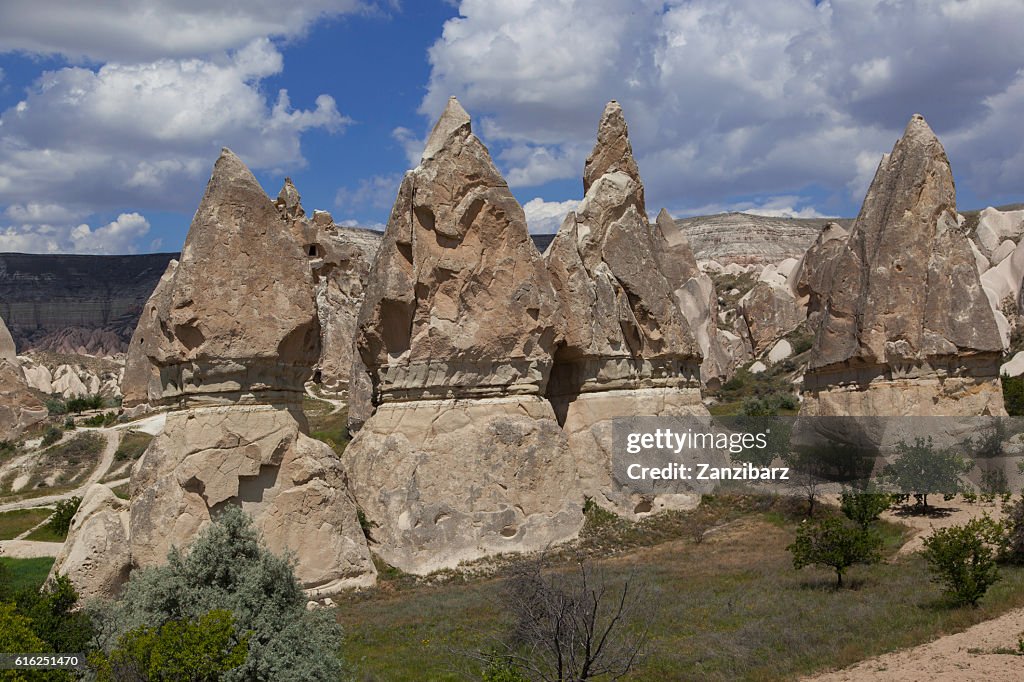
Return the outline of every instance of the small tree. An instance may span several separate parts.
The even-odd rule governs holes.
[[[999,530],[996,524],[987,516],[980,519],[975,519],[962,526],[953,526],[936,530],[933,534],[924,540],[924,554],[933,573],[933,581],[944,585],[946,593],[951,597],[955,604],[976,606],[989,587],[1000,579],[993,549],[991,544]]]
[[[1001,559],[1017,564],[1024,564],[1024,496],[1004,508],[1004,515],[1003,524],[1004,530],[1000,543],[1000,551]]]
[[[830,517],[814,522],[804,521],[798,528],[795,542],[786,548],[793,554],[794,568],[798,570],[806,566],[813,565],[829,567],[835,570],[837,579],[836,588],[841,587],[844,571],[855,564],[872,564],[881,561],[882,539],[876,532],[847,524],[843,519],[836,517]]]
[[[58,502],[55,510],[47,522],[48,528],[56,534],[62,536],[66,536],[69,531],[71,523],[81,503],[82,499],[76,495],[72,497]]]
[[[648,630],[636,622],[648,606],[645,586],[632,575],[618,583],[580,558],[574,570],[568,573],[544,570],[544,559],[522,562],[507,583],[503,605],[513,620],[512,631],[500,647],[503,651],[482,656],[488,663],[488,679],[505,680],[528,679],[582,682],[607,676],[617,679],[636,667],[642,661],[648,638]]]
[[[930,436],[926,439],[918,437],[912,446],[903,441],[896,443],[897,459],[884,468],[883,472],[903,493],[912,493],[919,496],[924,512],[928,511],[927,495],[935,493],[950,496],[961,492],[964,488],[959,477],[968,472],[973,466],[950,449],[936,449]]]
[[[885,511],[892,505],[892,494],[870,488],[862,491],[844,490],[841,494],[841,501],[840,508],[844,515],[865,530]]]

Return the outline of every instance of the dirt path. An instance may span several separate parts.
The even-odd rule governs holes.
[[[45,542],[21,540],[0,541],[0,556],[11,558],[25,558],[56,557],[64,544],[60,542]]]
[[[1024,656],[994,653],[998,649],[1017,650],[1018,638],[1024,631],[1024,609],[1018,609],[992,620],[980,623],[960,633],[949,635],[920,646],[868,659],[846,669],[809,678],[805,678],[805,682],[851,682],[870,681],[905,682],[968,682],[972,681],[999,682],[1018,682],[1024,679]]]
[[[86,481],[75,489],[62,493],[48,496],[31,498],[15,502],[0,504],[0,512],[54,505],[58,502],[76,496],[81,497],[90,486],[97,482],[106,474],[114,460],[115,455],[120,439],[120,432],[114,428],[94,429],[106,439],[106,444],[100,458],[100,462]]]

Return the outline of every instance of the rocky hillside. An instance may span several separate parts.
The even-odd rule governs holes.
[[[689,241],[698,260],[703,261],[715,261],[723,265],[734,263],[741,265],[778,263],[788,258],[799,259],[807,248],[813,243],[825,224],[831,220],[848,229],[852,223],[852,219],[808,219],[767,217],[735,212],[679,219],[676,223]]]

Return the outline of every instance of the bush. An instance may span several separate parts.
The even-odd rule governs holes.
[[[103,407],[103,398],[98,395],[91,395],[87,396],[77,396],[71,399],[66,402],[66,408],[68,412],[77,413],[93,409],[99,409]]]
[[[60,536],[66,536],[69,530],[72,521],[81,503],[81,497],[75,496],[65,500],[59,501],[56,506],[56,510],[50,518],[47,523],[48,528],[56,534]]]
[[[65,415],[68,412],[66,404],[64,400],[57,396],[55,396],[45,401],[45,405],[50,416]]]
[[[42,447],[47,447],[57,442],[63,438],[63,431],[59,428],[55,426],[50,426],[45,431],[41,441]]]
[[[172,620],[158,627],[142,626],[123,635],[109,656],[99,652],[89,658],[89,662],[97,671],[97,679],[101,682],[128,680],[220,680],[223,674],[241,665],[247,657],[249,634],[239,634],[231,612],[224,610],[212,610],[195,620]]]
[[[1003,533],[1000,542],[1000,559],[1017,564],[1024,564],[1024,496],[1015,502],[1005,506],[1004,510]]]
[[[1001,375],[1001,381],[1005,405],[1007,412],[1010,416],[1020,416],[1024,415],[1024,376],[1012,377]]]
[[[892,505],[893,499],[890,494],[880,491],[867,489],[863,491],[844,490],[841,494],[841,510],[846,517],[865,530],[885,511]]]
[[[117,414],[114,412],[104,412],[106,413],[94,415],[84,420],[82,424],[87,427],[100,427],[111,426],[117,422]]]
[[[118,601],[95,605],[95,622],[100,624],[99,642],[109,658],[125,634],[143,627],[158,629],[171,622],[195,622],[216,609],[231,612],[238,633],[249,633],[249,653],[241,665],[221,675],[220,679],[228,681],[274,680],[283,682],[317,679],[335,679],[343,675],[346,669],[339,655],[341,631],[332,614],[326,610],[306,611],[306,598],[296,579],[291,560],[273,555],[264,545],[250,519],[240,508],[228,507],[198,536],[186,554],[173,547],[166,565],[134,571]]]
[[[848,568],[856,564],[871,564],[881,561],[881,549],[883,542],[880,536],[873,531],[849,525],[837,517],[829,517],[816,522],[804,521],[798,528],[795,542],[786,548],[793,554],[794,568],[798,570],[810,565],[830,567],[835,570],[837,579],[836,586],[841,588],[843,575]]]
[[[976,606],[989,587],[1000,579],[992,543],[999,540],[1000,528],[987,516],[980,519],[975,519],[962,526],[953,526],[937,530],[924,541],[924,555],[933,574],[932,580],[945,586],[945,591],[955,604]]]
[[[64,430],[74,430],[76,427],[75,420],[71,417],[67,417],[64,422],[63,427]]]

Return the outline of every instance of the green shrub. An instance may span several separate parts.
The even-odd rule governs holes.
[[[68,430],[74,430],[76,427],[75,421],[71,416],[65,419],[63,426],[63,429],[67,431]]]
[[[44,402],[50,416],[63,415],[68,412],[66,404],[64,400],[58,396],[54,396]]]
[[[194,622],[215,609],[232,613],[238,633],[249,633],[249,650],[244,662],[219,678],[229,682],[258,680],[289,681],[341,678],[346,669],[339,654],[341,631],[332,614],[324,609],[306,611],[306,597],[295,578],[292,560],[273,555],[265,546],[249,517],[237,507],[228,507],[198,536],[187,553],[172,548],[166,565],[134,571],[118,601],[94,605],[95,621],[100,627],[99,639],[108,657],[125,634],[142,627],[159,628],[172,621]]]
[[[1000,542],[1000,559],[1017,564],[1024,564],[1024,496],[1010,504],[1004,506],[1003,532]]]
[[[1005,405],[1007,412],[1010,416],[1020,416],[1024,415],[1024,376],[1011,377],[1004,375],[1000,375]]]
[[[97,680],[104,682],[127,680],[195,680],[210,681],[223,679],[224,674],[242,664],[248,655],[249,634],[237,632],[236,621],[229,610],[212,610],[194,620],[173,620],[157,627],[143,626],[123,634],[109,656],[100,651],[90,657],[89,662],[97,671]]]
[[[59,428],[55,426],[49,426],[44,433],[41,442],[42,447],[47,447],[57,442],[63,438],[63,431]]]
[[[102,396],[96,395],[91,395],[87,396],[78,396],[66,401],[66,408],[68,412],[79,413],[88,410],[99,409],[103,407],[103,400]]]
[[[992,544],[1001,533],[997,524],[987,517],[968,522],[961,526],[953,526],[936,530],[924,542],[924,555],[933,574],[932,581],[944,585],[945,591],[955,604],[977,606],[979,600],[991,585],[1000,579]]]
[[[51,531],[60,536],[66,537],[73,519],[81,503],[81,497],[75,496],[57,503],[55,511],[48,521],[47,525]]]
[[[104,427],[114,425],[117,421],[117,414],[114,412],[104,412],[106,413],[94,415],[86,419],[82,423],[83,425],[89,427]]]
[[[836,586],[841,588],[843,575],[848,568],[856,564],[870,564],[880,562],[881,556],[882,538],[872,530],[866,530],[857,526],[848,525],[843,519],[836,517],[828,517],[818,521],[804,521],[798,528],[795,542],[786,548],[793,554],[793,567],[798,570],[811,565],[830,567],[836,571]]]
[[[885,511],[890,508],[893,502],[892,494],[870,489],[862,491],[844,490],[841,494],[841,501],[840,508],[844,515],[863,529],[867,529]]]

